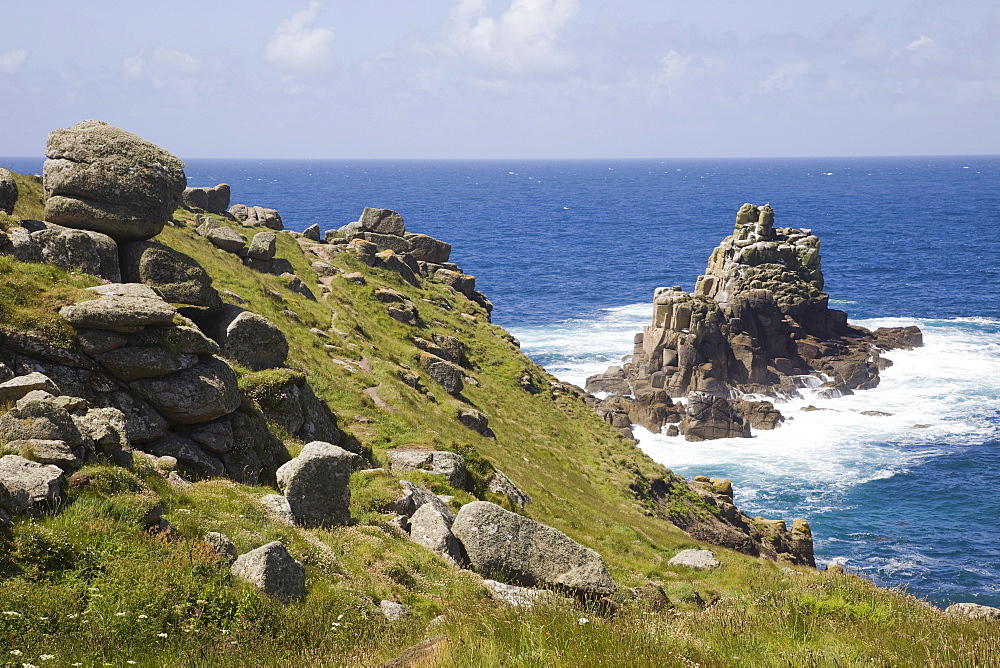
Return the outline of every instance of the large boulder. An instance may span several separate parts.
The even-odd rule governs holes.
[[[231,228],[220,225],[208,231],[205,237],[214,245],[224,251],[235,254],[240,252],[247,244],[246,238]]]
[[[0,212],[10,214],[12,214],[18,198],[18,188],[12,172],[4,168],[0,168]]]
[[[687,441],[699,441],[723,438],[747,438],[751,436],[749,423],[743,419],[726,399],[702,392],[692,392],[688,394],[688,403],[685,416],[680,424],[680,430]]]
[[[121,244],[121,263],[123,279],[128,282],[141,283],[155,287],[161,292],[165,300],[170,302],[210,307],[217,305],[220,301],[218,294],[212,286],[212,279],[196,260],[189,256],[162,244],[154,242],[132,242]]]
[[[281,542],[275,541],[239,556],[230,568],[233,575],[249,582],[267,594],[284,603],[289,603],[300,600],[305,597],[305,570],[301,563],[293,558]]]
[[[451,486],[457,489],[466,489],[468,476],[466,463],[463,457],[455,453],[444,451],[404,450],[390,450],[385,453],[391,469],[395,474],[403,474],[409,471],[422,471],[433,474],[443,475]]]
[[[276,251],[276,241],[277,237],[274,231],[263,231],[254,235],[249,247],[248,252],[249,257],[257,260],[268,261],[273,259]]]
[[[352,466],[358,456],[330,443],[315,441],[306,445],[298,456],[282,465],[277,472],[278,486],[285,496],[298,523],[308,527],[327,527],[347,524],[350,519],[350,490],[348,485]]]
[[[84,447],[85,440],[71,414],[52,397],[31,400],[30,396],[16,406],[0,416],[0,441],[7,443],[17,441],[37,439],[63,441],[73,448]]]
[[[64,226],[101,232],[119,240],[147,239],[159,233],[179,203],[186,183],[183,162],[157,146],[125,131],[100,121],[88,120],[68,128],[50,132],[46,148],[47,159],[43,168],[43,183],[46,195],[45,216],[47,220]]]
[[[73,326],[107,330],[124,333],[134,333],[149,325],[168,325],[172,324],[177,311],[161,299],[112,295],[103,295],[96,299],[84,301],[61,308],[59,314]]]
[[[402,236],[406,233],[404,221],[401,215],[394,211],[386,209],[377,209],[366,207],[358,221],[362,229],[367,232],[374,232],[382,234]]]
[[[283,229],[283,223],[280,215],[276,210],[255,206],[248,206],[241,204],[236,204],[229,208],[229,213],[246,226],[264,226],[274,230],[279,231]]]
[[[720,565],[713,552],[708,550],[692,549],[687,549],[679,552],[667,562],[669,566],[682,566],[694,569],[708,570],[716,568]]]
[[[39,372],[33,372],[26,375],[14,377],[0,384],[0,404],[14,402],[20,399],[30,392],[36,390],[42,390],[54,395],[59,394],[59,389],[51,379]]]
[[[996,621],[1000,620],[1000,609],[975,603],[964,602],[950,605],[946,608],[945,613],[954,616],[979,620]]]
[[[13,515],[25,513],[40,513],[51,508],[61,493],[60,478],[64,472],[56,466],[37,463],[16,455],[7,455],[0,458],[0,508]]]
[[[475,501],[462,507],[452,526],[452,532],[461,542],[474,569],[483,576],[522,586],[542,585],[565,588],[579,595],[592,596],[609,595],[617,589],[598,553],[575,542],[562,532],[506,510],[489,502]]]
[[[450,256],[452,245],[436,239],[427,235],[412,233],[407,233],[404,238],[410,243],[410,248],[409,253],[413,256],[415,260],[439,264],[447,262]]]
[[[459,394],[464,388],[464,375],[461,368],[435,355],[423,351],[419,357],[421,364],[427,371],[429,376],[450,394]]]
[[[140,379],[160,376],[194,367],[199,361],[198,355],[175,352],[167,347],[138,345],[118,348],[98,356],[98,361],[116,377],[127,382]]]
[[[443,513],[431,504],[424,504],[419,507],[409,519],[411,540],[429,549],[448,561],[457,565],[463,565],[466,560],[461,544],[451,531],[454,515],[450,513]]]
[[[224,340],[222,346],[224,356],[234,360],[253,370],[259,370],[281,366],[287,357],[288,351],[288,344],[284,335],[278,327],[265,317],[249,311],[241,311],[226,327]]]
[[[235,411],[240,405],[242,398],[233,369],[223,360],[212,357],[192,368],[164,376],[133,381],[129,386],[145,398],[170,424],[192,424],[209,421]]]

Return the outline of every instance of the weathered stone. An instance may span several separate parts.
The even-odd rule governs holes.
[[[204,451],[193,441],[178,434],[170,433],[165,437],[143,447],[147,450],[158,457],[168,456],[176,458],[177,462],[189,473],[198,477],[220,477],[226,475],[226,469],[220,460]]]
[[[367,284],[367,282],[363,275],[359,272],[351,272],[343,274],[343,278],[347,281],[358,285],[363,286]]]
[[[237,253],[245,247],[247,243],[246,237],[245,237],[229,227],[220,226],[209,231],[205,236],[215,246],[229,253]]]
[[[89,438],[94,444],[96,453],[107,455],[118,463],[119,453],[129,447],[128,426],[127,418],[123,412],[115,408],[108,407],[90,408],[83,405],[81,414],[73,413],[72,418],[78,429],[85,439]]]
[[[545,585],[564,588],[581,595],[607,595],[616,591],[616,585],[609,575],[599,554],[579,544],[557,530],[503,509],[497,505],[482,501],[475,501],[462,507],[452,526],[452,532],[461,542],[474,569],[486,577],[524,586]]]
[[[358,221],[361,227],[364,231],[392,235],[403,236],[405,233],[405,225],[402,216],[394,211],[383,209],[375,209],[366,207]]]
[[[18,198],[18,188],[13,173],[4,168],[0,168],[0,212],[10,214],[12,214]]]
[[[0,417],[0,441],[7,442],[36,439],[65,441],[72,448],[85,446],[85,441],[70,413],[64,408],[56,404],[53,398],[28,402],[11,409]]]
[[[381,600],[379,606],[381,612],[388,621],[399,621],[407,618],[411,616],[410,614],[403,605],[397,602],[386,600]]]
[[[281,522],[291,526],[295,524],[295,516],[288,501],[284,496],[276,494],[271,494],[260,497],[259,501],[273,516]]]
[[[434,353],[448,361],[458,365],[467,365],[466,347],[465,344],[455,337],[437,333],[433,333],[432,338],[433,342],[444,352]]]
[[[13,452],[29,460],[43,464],[49,464],[54,465],[67,472],[75,471],[82,465],[81,448],[77,448],[75,452],[65,441],[57,440],[33,439],[9,441],[5,449],[9,452]]]
[[[238,557],[238,552],[236,547],[229,538],[225,534],[217,532],[208,532],[205,537],[205,543],[210,546],[213,552],[219,556],[221,562],[230,567]]]
[[[144,346],[128,346],[123,348],[119,348],[99,356],[98,361],[118,378],[126,382],[146,378],[161,376],[181,370],[193,368],[199,360],[196,355],[174,353],[167,348]]]
[[[374,296],[377,301],[384,303],[405,303],[407,300],[406,296],[395,290],[383,288],[375,289]]]
[[[148,325],[172,325],[176,310],[164,301],[151,299],[111,296],[103,296],[96,299],[80,302],[60,309],[59,314],[74,326],[102,329],[126,333],[135,332]]]
[[[795,562],[813,567],[815,567],[814,546],[812,531],[808,521],[804,519],[795,519],[791,530],[790,537],[791,547],[790,552],[796,557]]]
[[[440,282],[451,287],[468,298],[474,300],[476,295],[475,284],[475,277],[464,274],[458,271],[453,271],[446,269],[439,269],[434,274],[434,278]]]
[[[154,409],[145,401],[134,396],[130,392],[122,391],[115,391],[104,394],[101,401],[107,406],[119,410],[125,417],[127,427],[126,431],[129,441],[133,444],[140,444],[154,441],[165,436],[169,428],[168,422]]]
[[[288,352],[288,343],[280,329],[268,319],[249,311],[242,311],[227,325],[222,346],[224,356],[234,360],[253,370],[259,370],[281,366],[285,362]]]
[[[146,239],[158,234],[180,201],[186,180],[183,162],[156,146],[120,129],[98,121],[84,121],[68,129],[50,132],[46,148],[47,159],[43,168],[43,183],[46,195],[45,216],[47,220],[64,226],[101,232],[119,240]]]
[[[305,570],[301,563],[293,558],[281,542],[275,541],[239,556],[231,567],[233,575],[249,582],[267,594],[286,604],[300,600],[305,597]]]
[[[429,376],[450,394],[459,394],[464,388],[464,375],[461,368],[437,356],[422,351],[419,358],[421,364],[427,371]]]
[[[495,601],[515,607],[530,609],[537,603],[552,599],[556,596],[550,590],[528,588],[511,585],[485,578],[482,583]]]
[[[18,376],[0,384],[0,404],[15,402],[33,390],[41,390],[57,396],[60,392],[56,384],[44,374],[37,372],[33,372],[23,376]]]
[[[64,472],[56,466],[36,463],[17,455],[7,455],[0,458],[0,507],[12,515],[27,513],[36,514],[51,509],[61,494],[60,478]]]
[[[282,278],[285,282],[286,287],[290,290],[303,296],[312,301],[316,300],[315,296],[305,283],[298,276],[290,272],[280,274],[279,278]]]
[[[218,358],[211,358],[190,369],[159,377],[133,381],[130,385],[172,424],[192,424],[209,421],[233,412],[240,404],[242,397],[235,374],[230,366]]]
[[[423,234],[407,233],[404,238],[410,243],[410,249],[408,252],[418,261],[440,264],[448,261],[452,247],[452,245]]]
[[[397,253],[408,253],[411,249],[410,243],[403,237],[390,234],[382,234],[374,232],[364,232],[362,236],[365,240],[375,244],[379,251],[387,250],[391,250]]]
[[[191,257],[156,242],[130,242],[121,245],[121,265],[124,280],[153,286],[160,291],[166,301],[171,302],[211,307],[217,305],[220,300],[217,292],[212,286],[212,279],[202,267]]]
[[[315,441],[306,445],[298,456],[282,465],[277,472],[277,484],[287,500],[297,522],[308,527],[327,527],[347,524],[350,519],[350,490],[348,484],[352,466],[358,456],[330,443]]]
[[[403,280],[416,287],[419,287],[420,283],[415,271],[403,259],[409,256],[395,254],[394,251],[386,249],[375,254],[375,266],[398,273]]]
[[[182,202],[185,207],[201,209],[210,213],[225,214],[230,205],[231,191],[229,184],[222,183],[210,188],[202,187],[187,187],[182,194]]]
[[[896,349],[909,350],[914,349],[923,345],[923,339],[921,330],[915,326],[907,327],[880,327],[873,331],[878,346],[888,350]]]
[[[302,236],[305,238],[315,242],[321,242],[321,235],[320,228],[318,223],[314,223],[314,224],[308,227],[302,232]]]
[[[391,306],[387,307],[387,312],[390,317],[398,322],[411,326],[417,326],[419,322],[419,315],[415,306],[411,304],[407,304],[402,306]]]
[[[487,416],[479,410],[470,408],[460,408],[457,413],[457,418],[463,425],[484,436],[493,437],[494,435],[488,424],[489,421]]]
[[[461,566],[466,561],[461,544],[452,534],[451,529],[454,517],[442,513],[430,504],[424,504],[415,511],[410,518],[410,537],[414,542],[427,548],[451,562]]]
[[[402,495],[389,510],[408,518],[412,516],[419,508],[425,505],[430,505],[450,523],[454,520],[455,514],[453,510],[436,495],[428,489],[419,486],[407,480],[400,480]]]
[[[52,223],[29,220],[21,222],[22,228],[13,228],[9,233],[12,246],[12,253],[17,259],[27,262],[41,262],[55,265],[68,271],[78,271],[95,275],[110,281],[121,281],[118,257],[118,246],[112,238],[104,234],[90,230],[73,229]]]
[[[390,450],[385,453],[391,469],[394,473],[400,474],[410,471],[421,471],[445,476],[451,486],[457,489],[465,489],[467,482],[467,468],[464,458],[455,453],[444,451],[405,450]]]
[[[350,241],[357,237],[362,235],[365,231],[359,221],[353,221],[337,229],[336,234]]]
[[[491,493],[505,495],[514,503],[522,507],[532,502],[531,497],[515,485],[505,474],[496,469],[487,481],[487,491]]]
[[[336,424],[336,418],[325,403],[316,396],[307,380],[303,377],[292,377],[275,391],[276,399],[261,408],[268,419],[279,424],[289,433],[307,442],[316,440],[341,445],[342,435]]]
[[[716,558],[714,553],[708,550],[691,549],[687,549],[679,552],[667,562],[669,566],[683,566],[696,569],[712,569],[717,568],[720,564]]]
[[[254,235],[248,250],[249,257],[260,260],[267,261],[273,259],[276,251],[276,243],[277,235],[272,231],[263,231]]]
[[[966,602],[953,604],[945,609],[945,613],[950,615],[980,620],[1000,620],[1000,609],[994,607]]]

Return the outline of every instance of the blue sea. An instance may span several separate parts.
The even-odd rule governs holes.
[[[395,209],[403,215],[409,228],[453,243],[453,258],[495,303],[494,319],[521,339],[525,352],[559,378],[579,384],[630,352],[633,334],[650,320],[653,289],[674,284],[691,291],[712,250],[732,229],[736,210],[745,202],[773,205],[778,226],[810,227],[821,239],[826,288],[835,305],[864,327],[918,324],[927,345],[915,351],[896,351],[879,388],[834,400],[808,397],[779,406],[792,419],[775,432],[757,431],[754,438],[695,443],[638,430],[641,448],[657,461],[686,476],[702,474],[733,479],[737,503],[750,514],[788,520],[805,516],[813,527],[818,562],[840,564],[880,584],[901,587],[940,606],[965,600],[1000,607],[1000,515],[996,502],[1000,452],[1000,156],[974,157],[577,161],[328,161],[188,160],[190,185],[231,184],[234,202],[277,208],[290,230],[318,223],[324,230],[356,220],[364,206]],[[0,164],[19,171],[40,172],[41,159],[0,159]],[[866,416],[861,411],[883,411],[891,416]],[[808,403],[825,410],[801,412]]]

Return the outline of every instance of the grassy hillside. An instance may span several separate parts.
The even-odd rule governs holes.
[[[283,279],[250,270],[194,232],[187,211],[157,239],[195,258],[210,272],[219,290],[235,294],[282,328],[291,344],[288,365],[304,374],[378,467],[388,448],[416,445],[459,452],[470,462],[475,494],[505,504],[481,488],[492,467],[499,468],[534,499],[523,514],[560,530],[600,553],[621,587],[613,602],[596,606],[558,598],[528,611],[496,605],[474,575],[455,568],[412,542],[381,511],[399,486],[387,473],[356,472],[351,479],[353,527],[309,531],[283,525],[266,514],[256,498],[275,491],[215,479],[177,488],[147,466],[132,472],[108,467],[85,467],[90,483],[73,489],[62,507],[37,520],[21,519],[0,533],[0,633],[11,661],[41,665],[128,665],[378,665],[425,638],[447,637],[428,666],[527,665],[712,665],[990,665],[1000,653],[997,624],[957,620],[901,592],[877,588],[861,578],[775,564],[715,547],[722,567],[709,573],[666,565],[680,549],[702,546],[661,517],[663,511],[642,497],[654,479],[674,477],[591,413],[584,403],[520,353],[502,329],[484,320],[481,309],[442,284],[426,280],[416,289],[394,273],[365,266],[345,253],[334,260],[340,270],[362,272],[367,286],[334,277],[327,296],[294,237],[279,233],[278,251],[319,299],[313,302],[288,289]],[[283,607],[232,577],[201,541],[207,530],[229,535],[242,552],[279,539],[307,568],[308,592],[304,603]],[[28,287],[0,292],[0,310],[6,324],[29,328],[88,279],[0,258],[0,275]],[[471,378],[460,402],[429,379],[420,367],[412,337],[436,333],[455,336],[467,344]],[[401,325],[372,294],[382,286],[404,293],[419,309],[420,326]],[[456,411],[469,404],[488,414],[496,439],[480,436],[457,421]],[[414,613],[408,620],[389,624],[375,607],[381,599],[398,599]],[[146,532],[143,519],[158,502],[173,529],[166,535]],[[460,504],[474,497],[426,474],[419,481]],[[9,321],[14,293],[35,295],[38,308]],[[680,495],[667,503],[707,514],[695,495]],[[417,373],[433,400],[401,380],[407,372]],[[245,388],[267,379],[240,369]],[[524,375],[533,377],[536,394],[521,388]],[[303,444],[285,438],[293,452]]]

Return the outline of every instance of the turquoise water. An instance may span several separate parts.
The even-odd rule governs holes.
[[[409,228],[454,243],[453,259],[472,274],[497,307],[493,317],[522,340],[526,352],[560,378],[578,383],[629,353],[633,334],[650,319],[652,290],[661,285],[680,285],[689,291],[715,245],[731,230],[736,210],[743,202],[772,203],[778,226],[810,227],[821,238],[826,286],[835,306],[864,326],[919,324],[928,345],[916,351],[896,352],[879,388],[834,400],[808,398],[781,407],[793,420],[774,432],[760,432],[753,438],[694,444],[656,434],[642,434],[640,446],[654,458],[682,474],[722,476],[733,479],[738,503],[748,512],[787,520],[805,516],[813,525],[819,562],[839,562],[882,584],[901,586],[940,605],[961,600],[1000,606],[1000,524],[992,491],[1000,457],[1000,260],[995,238],[1000,226],[1000,157],[976,157],[732,160],[561,161],[255,161],[191,160],[186,168],[191,185],[231,184],[234,202],[278,208],[290,230],[318,223],[326,230],[356,219],[364,205],[401,211]],[[21,171],[40,171],[41,160],[0,159],[0,164]],[[893,413],[885,417],[863,416],[865,409]],[[828,410],[799,412],[807,402]]]

